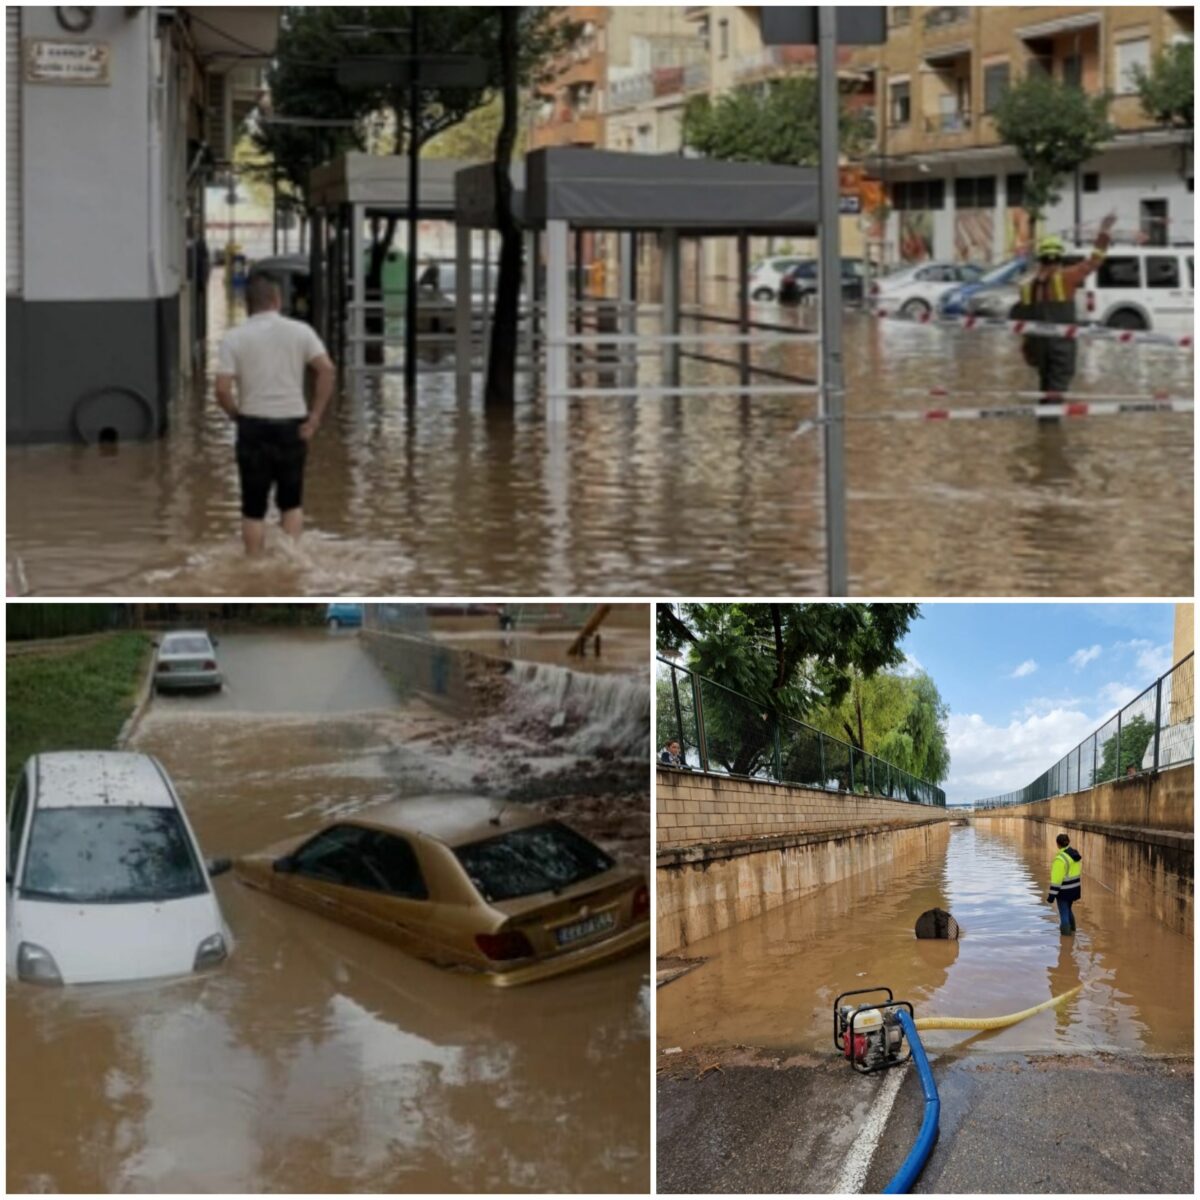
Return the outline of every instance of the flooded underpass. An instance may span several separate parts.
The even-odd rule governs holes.
[[[513,412],[487,412],[479,395],[460,403],[448,361],[443,372],[422,375],[419,402],[407,407],[397,375],[342,396],[313,444],[304,498],[308,531],[298,547],[273,534],[267,555],[249,564],[240,551],[233,430],[201,383],[173,406],[165,439],[102,450],[61,446],[10,447],[7,454],[9,587],[40,594],[198,595],[413,594],[821,594],[825,587],[821,436],[793,436],[800,422],[814,414],[812,396],[593,397],[572,399],[559,437],[546,425],[544,405],[524,378]],[[848,553],[852,588],[862,594],[1188,595],[1192,578],[1192,416],[1185,414],[1134,414],[1067,421],[852,422],[847,429]],[[1034,386],[1014,337],[890,323],[849,312],[845,336],[849,412],[862,416],[901,409],[1012,403],[1014,390]],[[1081,345],[1077,389],[1084,394],[1193,395],[1192,356],[1158,346]],[[756,349],[756,364],[806,379],[816,371],[812,344],[792,344]],[[687,359],[683,382],[720,388],[735,378],[729,368]],[[758,320],[799,323],[796,312],[755,305]],[[226,316],[214,290],[212,354]],[[728,359],[728,345],[703,343],[696,351]],[[639,380],[653,385],[655,359],[647,356]],[[930,388],[950,388],[951,400],[929,400]]]
[[[1126,904],[1085,868],[1076,937],[1061,938],[1055,910],[1045,903],[1050,859],[1045,828],[1032,822],[1005,822],[1003,827],[955,825],[879,872],[859,874],[691,945],[681,952],[698,965],[657,991],[658,1185],[662,1192],[712,1191],[877,1192],[883,1188],[915,1140],[923,1111],[919,1082],[911,1065],[871,1076],[856,1075],[832,1044],[832,1005],[838,993],[875,985],[889,986],[921,1016],[999,1016],[1019,1011],[1081,986],[1075,997],[1004,1030],[921,1032],[942,1101],[940,1139],[915,1191],[935,1192],[1189,1191],[1192,1168],[1193,947],[1191,941]],[[912,930],[918,914],[936,906],[950,911],[965,931],[959,941],[917,941]]]
[[[649,1185],[649,995],[647,951],[521,988],[501,989],[430,966],[381,941],[242,886],[231,872],[214,881],[236,947],[225,965],[205,975],[162,984],[53,990],[10,984],[8,990],[8,1094],[23,1098],[7,1110],[9,1191],[646,1191]],[[132,748],[158,755],[179,790],[205,854],[237,857],[395,796],[461,791],[538,799],[626,862],[644,866],[648,853],[648,714],[613,720],[633,690],[648,695],[646,677],[595,676],[591,686],[619,693],[607,707],[582,683],[574,692],[597,701],[596,721],[574,709],[561,736],[548,737],[535,673],[514,684],[500,709],[462,716],[397,693],[356,637],[315,632],[222,635],[218,652],[227,683],[220,695],[155,698],[137,729]]]

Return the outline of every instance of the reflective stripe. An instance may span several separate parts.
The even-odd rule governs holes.
[[[1055,271],[1052,277],[1054,292],[1054,299],[1059,302],[1066,300],[1062,270],[1060,269]]]

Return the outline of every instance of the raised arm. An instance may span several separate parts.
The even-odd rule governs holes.
[[[1105,257],[1108,247],[1111,243],[1111,230],[1116,221],[1116,212],[1107,215],[1103,220],[1091,253],[1087,259],[1064,270],[1064,275],[1069,285],[1077,287],[1092,273],[1098,269]]]

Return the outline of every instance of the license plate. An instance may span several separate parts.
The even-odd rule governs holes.
[[[608,931],[614,927],[615,917],[611,911],[594,915],[572,924],[559,927],[554,931],[558,945],[568,945],[600,932]]]

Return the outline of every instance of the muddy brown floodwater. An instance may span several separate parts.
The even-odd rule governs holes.
[[[226,965],[201,977],[157,984],[53,990],[9,983],[7,1177],[9,1191],[641,1191],[649,1190],[649,953],[507,992],[411,959],[388,945],[248,889],[228,873],[214,882],[237,945]],[[578,765],[607,734],[580,724],[571,743],[550,748],[500,733],[499,716],[460,721],[413,698],[400,703],[356,638],[322,635],[223,636],[219,652],[229,681],[223,695],[155,699],[138,729],[134,748],[158,755],[176,783],[206,855],[238,856],[393,795],[472,788],[503,795],[539,778],[550,784],[564,763]],[[514,695],[507,701],[509,723],[537,718],[536,696]],[[595,676],[593,687],[648,689],[647,680]],[[605,844],[628,861],[633,843],[616,832]],[[648,720],[636,770],[646,778]],[[640,843],[641,863],[648,856],[648,825]]]
[[[305,496],[309,530],[299,547],[274,537],[268,554],[251,564],[240,553],[232,429],[201,386],[173,406],[169,435],[154,444],[121,446],[112,454],[65,446],[12,447],[7,453],[9,585],[36,594],[204,595],[407,594],[821,594],[825,588],[821,438],[792,436],[800,419],[813,415],[812,397],[573,399],[561,438],[552,437],[526,379],[512,417],[488,416],[479,397],[459,404],[449,373],[423,375],[419,403],[409,413],[396,375],[344,397],[314,443]],[[851,423],[846,431],[850,587],[858,594],[1190,595],[1193,569],[1193,424],[1190,415],[1128,415],[1071,421],[1058,428],[1029,421]],[[1035,386],[1011,335],[877,322],[851,312],[845,331],[849,412],[999,403],[1014,389]],[[1193,395],[1193,357],[1164,348],[1096,343],[1080,346],[1079,392]],[[757,363],[812,378],[815,367],[811,344],[757,349]],[[729,369],[687,360],[684,383],[728,384]],[[922,399],[904,389],[966,389],[950,401]],[[793,322],[801,319],[774,306],[754,306],[760,320]],[[212,356],[226,316],[214,290]],[[699,352],[729,358],[729,345],[703,345]],[[641,382],[654,383],[654,359],[647,357]]]
[[[1022,1010],[1083,984],[1082,992],[1063,1004],[1001,1031],[923,1031],[922,1040],[930,1051],[946,1048],[1053,1053],[1115,1050],[1154,1053],[1191,1053],[1193,1026],[1192,942],[1143,913],[1123,904],[1085,870],[1084,897],[1077,907],[1079,933],[1073,938],[1060,938],[1056,913],[1045,901],[1050,860],[1040,826],[1022,822],[1022,833],[989,830],[987,822],[951,828],[928,849],[901,856],[880,871],[863,873],[689,946],[686,955],[709,960],[657,992],[657,1035],[660,1048],[745,1045],[832,1054],[832,1007],[836,994],[880,984],[913,1003],[917,1016],[998,1016]],[[917,941],[912,930],[917,916],[933,906],[951,911],[965,932],[959,941]]]

